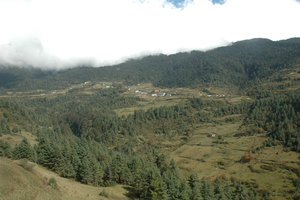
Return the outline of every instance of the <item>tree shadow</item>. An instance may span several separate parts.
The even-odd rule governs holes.
[[[124,195],[130,199],[134,200],[135,199],[139,199],[138,195],[136,194],[133,188],[134,187],[126,186],[123,188],[128,191],[128,192]]]

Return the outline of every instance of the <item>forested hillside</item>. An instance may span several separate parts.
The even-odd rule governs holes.
[[[168,199],[172,200],[227,199],[300,199],[300,170],[299,166],[300,136],[300,39],[292,39],[275,42],[263,39],[255,39],[235,43],[231,45],[206,52],[194,52],[171,55],[152,56],[128,61],[118,65],[99,68],[81,67],[60,71],[48,71],[2,66],[0,70],[0,156],[15,160],[26,159],[50,170],[65,178],[97,187],[120,185],[126,189],[128,199]],[[0,198],[9,199],[9,193],[0,184]],[[64,190],[45,186],[42,191],[46,194]],[[102,188],[98,194],[105,199],[110,197]],[[34,179],[41,179],[30,175]]]
[[[0,67],[0,87],[14,89],[19,88],[23,90],[42,89],[56,89],[63,88],[72,84],[81,83],[87,81],[120,81],[127,84],[133,84],[145,82],[151,82],[154,86],[163,87],[197,87],[214,85],[215,86],[223,86],[224,84],[228,87],[233,86],[240,88],[246,86],[250,83],[269,76],[283,68],[289,68],[299,60],[300,54],[300,38],[291,39],[275,42],[265,39],[256,39],[243,41],[234,43],[230,46],[219,48],[205,52],[195,51],[188,53],[180,53],[168,56],[164,55],[150,56],[139,59],[133,59],[121,64],[114,66],[95,68],[91,68],[87,66],[61,71],[43,71],[35,69],[29,70],[21,68],[14,68]]]

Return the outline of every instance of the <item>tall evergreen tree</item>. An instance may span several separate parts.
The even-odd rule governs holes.
[[[25,158],[35,162],[35,153],[33,149],[31,147],[26,138],[24,138],[19,145],[16,146],[13,151],[13,158],[16,159],[20,159]]]

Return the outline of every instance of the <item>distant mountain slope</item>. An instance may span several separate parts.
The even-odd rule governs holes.
[[[29,70],[18,68],[0,68],[0,87],[5,88],[36,89],[58,88],[66,86],[70,84],[79,83],[86,81],[120,81],[128,83],[151,82],[156,86],[165,87],[194,87],[211,85],[220,86],[237,86],[242,87],[248,84],[248,82],[270,76],[275,72],[283,68],[291,67],[300,57],[300,38],[294,38],[275,42],[265,39],[255,39],[242,41],[234,43],[230,46],[218,48],[207,52],[193,51],[189,53],[180,53],[168,56],[166,55],[148,56],[141,59],[133,59],[118,65],[98,68],[84,67],[80,67],[56,72],[50,71],[43,71],[35,69]]]

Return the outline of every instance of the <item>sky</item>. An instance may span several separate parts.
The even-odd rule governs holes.
[[[0,65],[11,65],[24,67],[28,66],[45,69],[61,69],[73,67],[80,65],[87,65],[97,67],[116,64],[134,58],[148,55],[165,54],[171,54],[196,50],[206,51],[220,46],[224,46],[240,40],[255,38],[267,38],[273,40],[280,40],[295,37],[300,37],[300,0],[295,0],[0,0]]]

